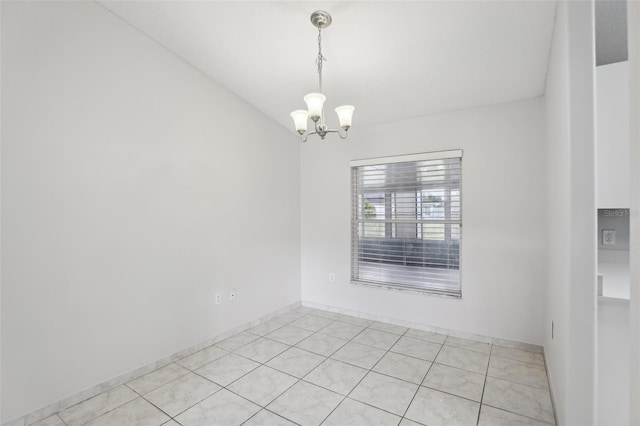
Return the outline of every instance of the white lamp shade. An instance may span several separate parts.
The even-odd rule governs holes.
[[[304,98],[304,100],[307,105],[309,117],[313,119],[319,119],[322,115],[322,111],[324,103],[326,98],[323,94],[319,93],[308,93]]]
[[[308,111],[304,110],[296,110],[290,114],[294,122],[295,127],[297,132],[301,134],[306,132],[307,128],[308,118]]]
[[[340,125],[342,129],[346,130],[350,128],[352,124],[352,118],[355,107],[350,105],[344,105],[336,108],[335,109],[339,119]]]

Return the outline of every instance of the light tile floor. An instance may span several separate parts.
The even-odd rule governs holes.
[[[541,354],[487,344],[304,307],[300,307],[146,375],[80,403],[35,424],[41,426],[118,425],[181,426],[238,425],[402,425],[546,425],[555,423],[543,358]]]

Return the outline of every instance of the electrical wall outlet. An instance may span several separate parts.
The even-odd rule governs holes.
[[[216,293],[215,296],[215,303],[217,304],[221,304],[222,302],[222,297],[221,293]]]
[[[233,289],[231,291],[230,289],[229,295],[229,299],[230,301],[234,301],[236,296],[236,291],[237,290]]]
[[[336,276],[335,278],[335,273],[331,272],[330,274],[329,272],[329,282],[335,282]]]

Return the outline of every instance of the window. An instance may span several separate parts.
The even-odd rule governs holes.
[[[392,288],[421,291],[461,297],[460,274],[461,210],[461,176],[462,150],[458,150],[365,160],[351,161],[352,181],[352,247],[351,282],[380,285]]]

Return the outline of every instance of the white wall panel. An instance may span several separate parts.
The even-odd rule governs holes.
[[[98,383],[157,360],[300,300],[299,144],[295,136],[94,2],[2,2],[2,422],[7,421]],[[223,292],[223,305],[214,305],[214,293]],[[228,290],[237,289],[236,301],[228,303]]]

